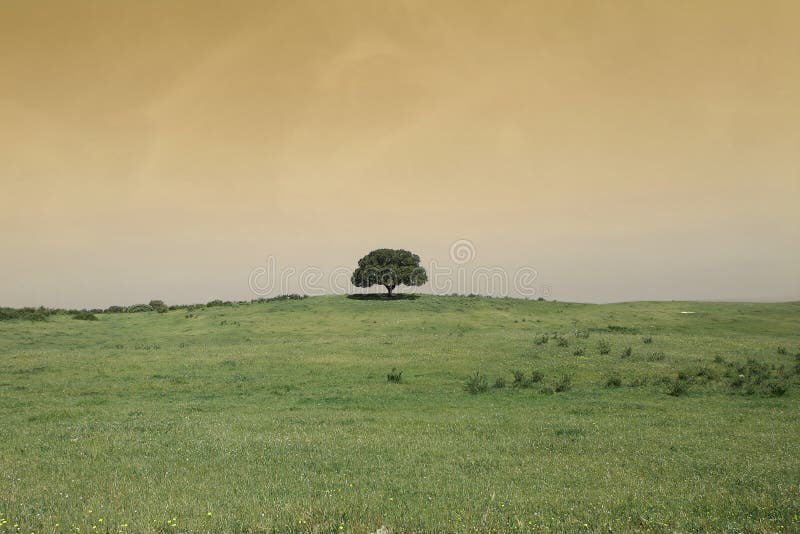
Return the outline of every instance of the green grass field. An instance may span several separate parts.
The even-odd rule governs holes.
[[[800,531],[800,304],[647,303],[591,305],[481,298],[424,296],[386,301],[333,296],[165,313],[103,314],[94,323],[59,314],[44,322],[0,321],[0,532],[371,532],[384,524],[391,532],[538,531]],[[487,390],[473,395],[464,389],[466,379],[477,372],[486,377]],[[400,384],[386,381],[393,367],[403,372]],[[543,374],[541,382],[529,379],[535,370]],[[500,376],[507,381],[504,388],[493,387]],[[513,371],[526,373],[515,386]]]

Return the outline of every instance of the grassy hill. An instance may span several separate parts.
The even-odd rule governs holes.
[[[392,532],[670,530],[798,531],[800,520],[800,304],[689,303],[685,302],[594,305],[460,297],[407,296],[391,300],[334,296],[246,305],[145,313],[102,314],[97,321],[79,321],[62,314],[41,322],[0,321],[0,532],[369,532],[384,524]],[[403,373],[399,384],[386,380],[393,368]],[[474,394],[464,390],[471,376]]]

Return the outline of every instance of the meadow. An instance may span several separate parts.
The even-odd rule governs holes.
[[[335,296],[155,312],[98,314],[95,322],[60,314],[37,321],[13,319],[0,322],[0,532],[372,532],[384,525],[389,532],[630,531],[778,532],[800,531],[800,303],[777,304],[650,302],[598,305],[450,296],[402,295],[392,300]]]

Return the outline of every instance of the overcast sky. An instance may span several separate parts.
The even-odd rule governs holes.
[[[325,278],[337,268],[351,269],[359,257],[376,247],[405,248],[420,254],[425,265],[452,265],[453,270],[498,267],[513,276],[523,267],[535,270],[535,296],[582,301],[665,299],[798,299],[800,294],[800,6],[797,1],[454,1],[199,2],[156,0],[130,2],[3,0],[0,4],[0,304],[90,307],[163,299],[169,303],[252,298],[252,273],[275,257],[277,269],[318,267]],[[451,260],[451,244],[466,239],[475,255],[460,265]]]

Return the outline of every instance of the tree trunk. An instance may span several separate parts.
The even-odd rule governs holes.
[[[392,298],[392,292],[395,286],[385,285],[386,288],[388,292],[388,297],[391,298]]]

